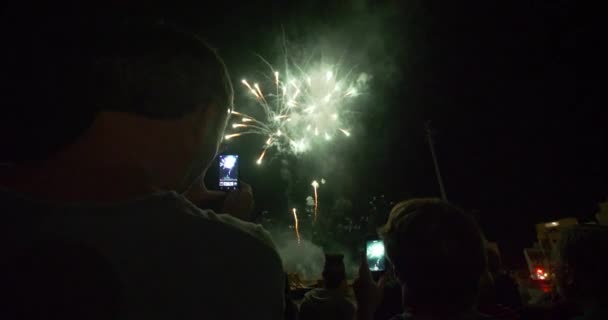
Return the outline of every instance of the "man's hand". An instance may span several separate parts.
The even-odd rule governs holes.
[[[254,208],[254,200],[253,193],[252,189],[250,185],[240,180],[240,189],[229,192],[226,196],[224,200],[223,208],[222,212],[227,213],[236,217],[243,220],[248,221],[251,219],[251,215]]]
[[[359,269],[359,275],[353,284],[353,288],[357,302],[356,320],[371,320],[374,318],[374,314],[383,297],[384,286],[386,282],[386,278],[384,275],[379,279],[378,283],[375,283],[368,265],[366,256],[364,254]]]
[[[254,201],[252,189],[250,185],[244,182],[240,181],[240,189],[232,191],[228,193],[222,191],[208,190],[201,179],[198,179],[193,185],[184,195],[192,202],[203,209],[209,209],[210,207],[205,206],[210,205],[221,213],[226,213],[234,216],[240,219],[248,221],[251,219],[251,214],[254,208]],[[214,203],[218,204],[217,206],[213,205]],[[221,207],[218,205],[222,203]]]
[[[193,203],[199,205],[206,203],[210,203],[222,200],[226,197],[226,193],[221,191],[209,190],[206,186],[203,180],[203,175],[201,175],[184,194],[185,197]]]

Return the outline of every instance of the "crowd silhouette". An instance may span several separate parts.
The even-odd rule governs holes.
[[[438,199],[410,199],[396,204],[378,234],[385,244],[388,265],[384,274],[372,273],[364,257],[353,285],[348,283],[342,254],[326,254],[321,283],[298,299],[293,295],[277,250],[267,230],[247,221],[253,207],[253,192],[247,184],[228,194],[208,190],[202,180],[217,155],[232,106],[233,92],[230,76],[217,52],[196,35],[159,20],[113,19],[70,21],[58,21],[50,15],[39,16],[36,24],[23,24],[6,10],[3,20],[5,32],[8,26],[24,28],[18,36],[4,32],[7,45],[3,53],[3,95],[10,113],[2,120],[20,141],[3,144],[0,174],[0,209],[4,216],[0,245],[3,255],[0,272],[5,293],[0,310],[2,319],[330,319],[342,320],[509,319],[608,319],[608,226],[582,224],[564,230],[555,257],[555,286],[551,307],[542,310],[528,305],[521,296],[519,283],[502,265],[498,252],[486,246],[486,240],[475,219],[451,203]],[[61,125],[63,134],[53,133]]]

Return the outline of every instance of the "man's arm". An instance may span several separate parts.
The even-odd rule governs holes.
[[[372,275],[367,262],[367,258],[363,255],[359,270],[359,277],[354,281],[353,286],[357,303],[357,309],[355,313],[355,320],[373,320],[375,312],[383,297],[383,293],[386,277],[381,277],[378,283],[374,282]]]
[[[254,207],[254,198],[252,188],[247,182],[240,181],[240,189],[231,191],[227,193],[222,191],[209,190],[201,179],[196,181],[184,195],[189,200],[203,210],[210,209],[216,212],[226,213],[245,221],[250,221]]]
[[[285,275],[281,258],[278,253],[275,245],[269,233],[260,225],[244,221],[227,214],[221,214],[214,217],[241,230],[250,235],[250,240],[259,242],[260,247],[256,246],[255,252],[245,252],[242,254],[250,256],[245,259],[247,266],[243,266],[244,273],[248,268],[255,272],[251,280],[252,287],[248,289],[252,292],[251,297],[253,301],[252,307],[256,310],[251,310],[256,319],[283,319],[285,306]]]
[[[262,272],[256,272],[256,280],[251,283],[255,283],[254,288],[251,288],[253,303],[255,310],[251,310],[252,318],[258,319],[279,320],[283,320],[285,316],[285,277],[281,261],[276,250],[272,247],[272,256],[265,255],[259,258],[258,262],[255,267]],[[268,235],[268,239],[262,241],[268,243],[273,243]]]

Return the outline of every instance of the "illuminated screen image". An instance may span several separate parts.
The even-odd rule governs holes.
[[[219,184],[220,188],[225,188],[230,189],[238,187],[239,176],[238,159],[239,155],[219,155]]]
[[[369,267],[371,271],[384,271],[386,266],[385,251],[384,244],[382,240],[371,240],[367,241],[366,248],[366,254],[368,262]]]

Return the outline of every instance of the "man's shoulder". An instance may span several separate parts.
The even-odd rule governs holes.
[[[249,239],[253,241],[258,241],[266,247],[276,252],[276,247],[268,231],[265,230],[261,225],[241,220],[228,214],[220,214],[213,211],[214,210],[200,209],[185,199],[183,199],[182,205],[185,212],[192,217],[192,222],[196,224],[198,222],[206,222],[213,228],[223,229],[229,234],[240,234],[240,238]]]
[[[279,319],[282,315],[284,279],[281,260],[267,232],[260,226],[196,207],[185,198],[173,192],[165,192],[122,203],[106,205],[51,206],[21,199],[9,198],[12,203],[0,201],[0,210],[7,212],[8,220],[0,238],[7,239],[0,246],[7,257],[7,246],[15,255],[24,256],[21,251],[39,239],[48,247],[48,236],[68,239],[92,249],[107,264],[75,263],[70,256],[60,259],[50,259],[48,263],[68,261],[71,267],[87,268],[85,273],[96,272],[104,276],[100,282],[108,286],[113,283],[106,279],[116,275],[120,292],[130,297],[138,297],[136,302],[130,301],[124,306],[128,312],[136,314],[162,313],[171,308],[187,310],[203,315],[224,313],[226,319],[241,318],[248,314],[259,314],[261,319]],[[48,256],[57,258],[58,251],[70,254],[76,251],[70,247],[64,249],[53,242]],[[229,309],[230,298],[239,301],[240,308]],[[81,269],[72,276],[84,274]],[[62,279],[53,275],[50,279]],[[200,300],[208,303],[201,306]],[[171,291],[171,298],[165,295]],[[0,191],[0,200],[4,197]]]
[[[174,203],[167,201],[157,214],[160,218],[158,222],[172,224],[168,226],[153,226],[165,230],[177,230],[170,233],[171,242],[167,245],[172,248],[175,259],[168,263],[173,270],[180,270],[172,282],[180,281],[189,289],[183,292],[196,292],[210,303],[219,306],[226,306],[225,296],[239,302],[239,307],[232,310],[225,310],[226,318],[233,318],[232,313],[241,315],[242,309],[248,309],[247,313],[263,315],[260,318],[275,319],[283,307],[284,275],[281,260],[269,234],[262,226],[240,220],[231,216],[199,208],[182,196],[178,195],[173,198]],[[187,296],[191,293],[183,293]]]

